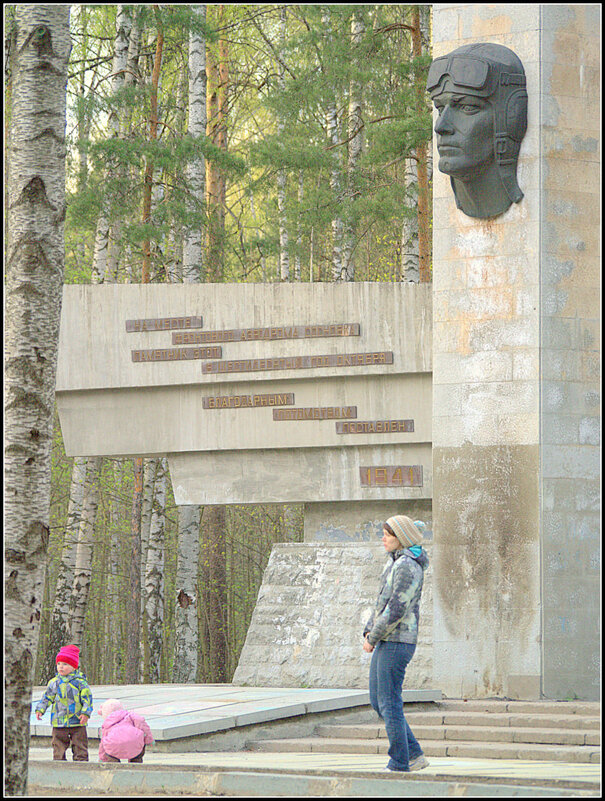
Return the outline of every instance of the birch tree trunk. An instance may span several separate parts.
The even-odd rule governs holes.
[[[69,606],[74,582],[77,543],[82,513],[88,461],[88,457],[75,457],[73,463],[67,518],[65,530],[49,630],[48,651],[46,655],[43,681],[49,681],[56,671],[55,657],[60,648],[69,642],[70,628]]]
[[[295,257],[294,274],[294,281],[301,282],[301,263],[302,241],[302,226],[299,214],[297,225],[296,253]],[[302,170],[299,171],[298,192],[298,199],[299,209],[302,209],[302,205],[304,200],[304,174]]]
[[[176,587],[175,643],[172,681],[176,683],[194,683],[197,677],[198,655],[198,605],[197,586],[200,544],[200,507],[196,505],[181,505],[178,509],[178,545]],[[196,138],[206,135],[206,81],[205,38],[193,30],[190,34],[189,55],[189,135]],[[194,283],[201,280],[203,259],[201,229],[196,228],[191,230],[185,238],[183,250],[183,282]],[[205,189],[205,161],[201,157],[187,166],[187,177],[191,195],[192,208],[197,211],[202,207]],[[194,6],[193,10],[200,20],[206,20],[206,6]]]
[[[419,279],[418,219],[418,187],[417,164],[415,158],[407,158],[405,162],[406,205],[408,212],[404,217],[401,235],[401,276],[404,281],[417,283]]]
[[[49,526],[50,481],[54,394],[64,261],[66,84],[70,48],[69,5],[17,5],[11,38],[10,55],[12,82],[7,227],[5,325],[5,642],[5,792],[9,795],[26,795],[31,692],[38,641]]]
[[[189,110],[188,135],[195,138],[203,137],[206,132],[207,117],[206,110],[206,49],[205,38],[201,33],[191,30],[189,41],[189,93],[188,104]],[[203,267],[202,238],[201,227],[192,226],[186,229],[183,246],[183,281],[187,283],[202,281]],[[201,156],[187,164],[185,175],[190,195],[191,209],[199,213],[203,209],[205,190],[205,159]],[[206,5],[192,6],[192,11],[201,22],[206,20]]]
[[[288,246],[288,237],[286,211],[286,171],[283,167],[278,169],[277,176],[277,199],[278,203],[279,243],[280,281],[290,281],[290,268]],[[278,88],[283,92],[285,88],[285,71],[283,61],[283,54],[285,47],[286,17],[286,7],[282,5],[280,13],[280,45],[278,63]],[[284,126],[283,115],[279,111],[277,123],[278,140],[283,136]]]
[[[146,564],[146,612],[147,616],[151,683],[158,683],[160,679],[160,673],[163,642],[164,616],[164,545],[165,523],[166,477],[167,470],[165,458],[159,458],[157,466],[155,488],[154,506],[152,514]]]
[[[141,561],[141,509],[143,490],[143,457],[138,457],[133,460],[134,476],[133,498],[132,502],[130,540],[130,553],[128,577],[128,590],[126,608],[126,620],[125,679],[126,683],[136,684],[139,677],[139,657],[141,618],[140,611],[141,602],[140,585]]]
[[[362,89],[358,80],[354,76],[350,82],[349,105],[348,133],[347,192],[350,204],[353,204],[356,194],[356,173],[363,146]],[[355,246],[355,227],[350,215],[344,228],[342,259],[342,268],[340,280],[353,281],[355,276],[354,250]],[[365,29],[365,25],[361,14],[353,12],[351,23],[351,37],[354,52],[359,49]]]
[[[80,647],[85,659],[84,638],[85,620],[88,604],[92,567],[92,560],[94,544],[94,530],[99,500],[99,485],[102,457],[92,457],[88,463],[83,505],[76,550],[76,558],[73,587],[69,605],[70,617],[70,642]]]
[[[138,566],[139,578],[138,590],[135,590],[133,577],[130,581],[130,589],[133,611],[136,604],[139,608],[138,618],[140,622],[140,634],[137,639],[140,645],[138,674],[140,680],[144,682],[145,668],[148,656],[146,649],[145,590],[146,563],[153,504],[154,485],[158,459],[154,458],[144,459],[143,474],[143,486],[142,490],[139,532],[139,562]],[[136,556],[136,547],[135,542],[137,538],[133,536],[133,552]],[[132,565],[133,573],[138,565]]]

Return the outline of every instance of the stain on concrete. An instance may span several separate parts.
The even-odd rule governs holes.
[[[434,515],[435,559],[434,588],[439,597],[447,630],[458,639],[465,636],[495,642],[497,653],[499,641],[518,641],[520,649],[526,646],[539,608],[539,566],[536,562],[539,527],[537,503],[539,456],[539,446],[502,446],[480,447],[468,443],[460,448],[434,448]],[[515,671],[514,665],[496,664],[493,672],[503,678]],[[504,662],[515,657],[510,648],[503,648]]]

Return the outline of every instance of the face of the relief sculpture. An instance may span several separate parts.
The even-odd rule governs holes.
[[[471,93],[457,91],[451,80],[446,80],[441,87],[442,91],[434,96],[433,100],[438,116],[435,127],[439,157],[439,170],[444,173],[458,177],[464,180],[469,180],[489,163],[494,161],[494,129],[492,108],[486,100]]]
[[[527,102],[526,81],[523,65],[514,52],[501,45],[481,43],[461,47],[447,55],[434,60],[428,72],[427,86],[438,114],[435,129],[440,171],[449,175],[458,208],[471,217],[487,218],[501,214],[514,202],[518,202],[524,197],[515,177],[520,146],[527,127]]]

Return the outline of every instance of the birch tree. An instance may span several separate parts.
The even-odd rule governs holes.
[[[70,618],[69,607],[74,582],[78,536],[82,515],[88,461],[88,457],[76,457],[73,461],[68,510],[55,593],[51,616],[45,675],[47,681],[55,674],[55,656],[59,649],[70,640]]]
[[[196,505],[180,505],[178,511],[178,544],[176,590],[175,633],[175,644],[172,680],[178,683],[194,683],[197,677],[198,651],[198,606],[197,585],[200,542],[200,507]],[[194,27],[189,35],[189,87],[188,104],[189,112],[188,135],[196,140],[206,135],[206,76],[205,37]],[[201,225],[193,226],[186,232],[183,249],[183,282],[196,283],[201,280],[203,259]],[[187,165],[186,176],[190,194],[192,211],[199,213],[203,205],[205,186],[205,162],[203,158],[195,158]],[[191,8],[199,21],[206,21],[206,7],[202,5]]]
[[[5,316],[5,778],[5,792],[9,795],[26,795],[31,692],[43,594],[46,549],[49,535],[50,478],[54,395],[64,259],[66,81],[70,48],[69,5],[17,5],[10,35],[11,119],[8,161],[8,227]]]
[[[70,625],[70,641],[82,649],[84,644],[85,619],[88,606],[94,543],[94,531],[99,501],[99,486],[102,457],[91,457],[88,462],[83,505],[77,541],[73,587],[69,605]]]
[[[165,458],[160,458],[157,465],[155,485],[154,507],[152,514],[146,564],[146,609],[148,632],[150,671],[150,683],[156,683],[160,682],[160,668],[163,646],[164,614],[164,544],[165,522],[166,484],[167,467]]]
[[[288,281],[290,277],[290,270],[288,246],[288,237],[286,207],[286,170],[283,166],[277,170],[277,193],[279,224],[279,251],[280,277],[281,281]],[[280,10],[280,46],[278,58],[278,87],[283,92],[285,85],[285,69],[283,61],[283,53],[285,44],[286,26],[286,7],[282,6]],[[277,122],[278,143],[283,145],[282,141],[285,124],[281,110]]]

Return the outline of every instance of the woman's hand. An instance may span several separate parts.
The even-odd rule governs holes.
[[[370,653],[374,650],[374,646],[370,644],[368,640],[366,635],[364,639],[363,648],[366,652]]]

